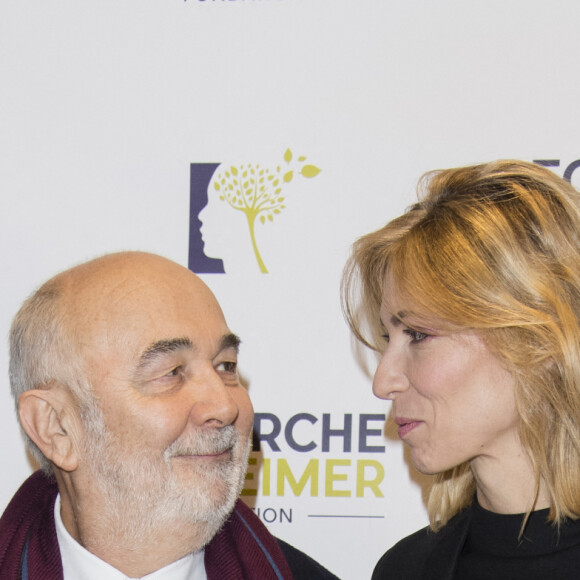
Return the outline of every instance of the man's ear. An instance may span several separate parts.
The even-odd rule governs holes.
[[[57,467],[67,472],[74,471],[78,466],[78,456],[75,442],[79,440],[78,434],[74,432],[78,427],[78,421],[75,416],[75,408],[72,402],[72,395],[63,386],[52,385],[46,389],[37,389],[26,391],[19,396],[18,409],[21,423],[24,430],[45,456]]]

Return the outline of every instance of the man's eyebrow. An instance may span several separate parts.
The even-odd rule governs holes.
[[[232,348],[238,351],[241,340],[237,335],[233,333],[225,334],[221,339],[218,351],[221,351]]]
[[[183,337],[169,339],[163,339],[155,342],[145,349],[140,358],[137,368],[142,369],[158,357],[167,354],[186,349],[191,350],[197,349],[194,344],[189,338]],[[229,349],[234,349],[238,351],[241,340],[238,336],[232,333],[229,333],[221,337],[218,348],[218,352]]]
[[[143,368],[150,362],[161,355],[170,353],[185,349],[195,349],[194,345],[189,338],[181,337],[183,338],[163,339],[155,342],[145,349],[141,356],[138,364],[138,368]]]

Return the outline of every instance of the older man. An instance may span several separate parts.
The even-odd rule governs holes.
[[[150,254],[130,252],[104,256],[55,276],[27,300],[15,318],[11,333],[10,377],[20,420],[30,448],[44,469],[30,476],[15,496],[0,521],[0,577],[4,580],[112,580],[144,577],[150,580],[320,579],[336,578],[307,556],[271,536],[252,512],[238,499],[246,469],[253,412],[246,389],[240,384],[237,369],[238,338],[229,330],[217,301],[205,284],[190,271],[166,259]]]

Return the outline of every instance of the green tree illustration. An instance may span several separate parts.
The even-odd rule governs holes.
[[[275,216],[285,209],[283,192],[292,181],[296,175],[308,178],[315,178],[322,171],[317,167],[310,164],[305,164],[306,157],[300,156],[295,160],[291,150],[287,149],[283,157],[285,163],[283,167],[279,165],[273,169],[261,167],[257,164],[251,164],[236,166],[231,166],[217,175],[214,181],[214,187],[219,193],[220,200],[227,202],[233,209],[244,212],[248,225],[253,249],[261,272],[268,273],[258,248],[255,235],[255,224],[258,217],[261,224],[273,221]]]

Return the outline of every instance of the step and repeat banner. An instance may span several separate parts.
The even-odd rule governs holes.
[[[161,253],[199,273],[219,299],[231,329],[242,337],[241,371],[256,410],[255,438],[243,497],[274,534],[301,548],[346,580],[368,578],[378,557],[397,540],[427,523],[424,501],[430,480],[411,469],[407,454],[389,424],[389,404],[372,397],[371,378],[377,359],[353,342],[341,314],[339,296],[341,272],[353,240],[393,218],[414,200],[416,180],[427,170],[511,157],[540,162],[580,186],[580,4],[575,0],[562,1],[284,0],[28,0],[0,5],[0,286],[0,325],[5,346],[0,350],[0,504],[2,508],[34,467],[25,452],[9,395],[6,334],[20,302],[43,281],[64,268],[104,253],[129,249]]]

